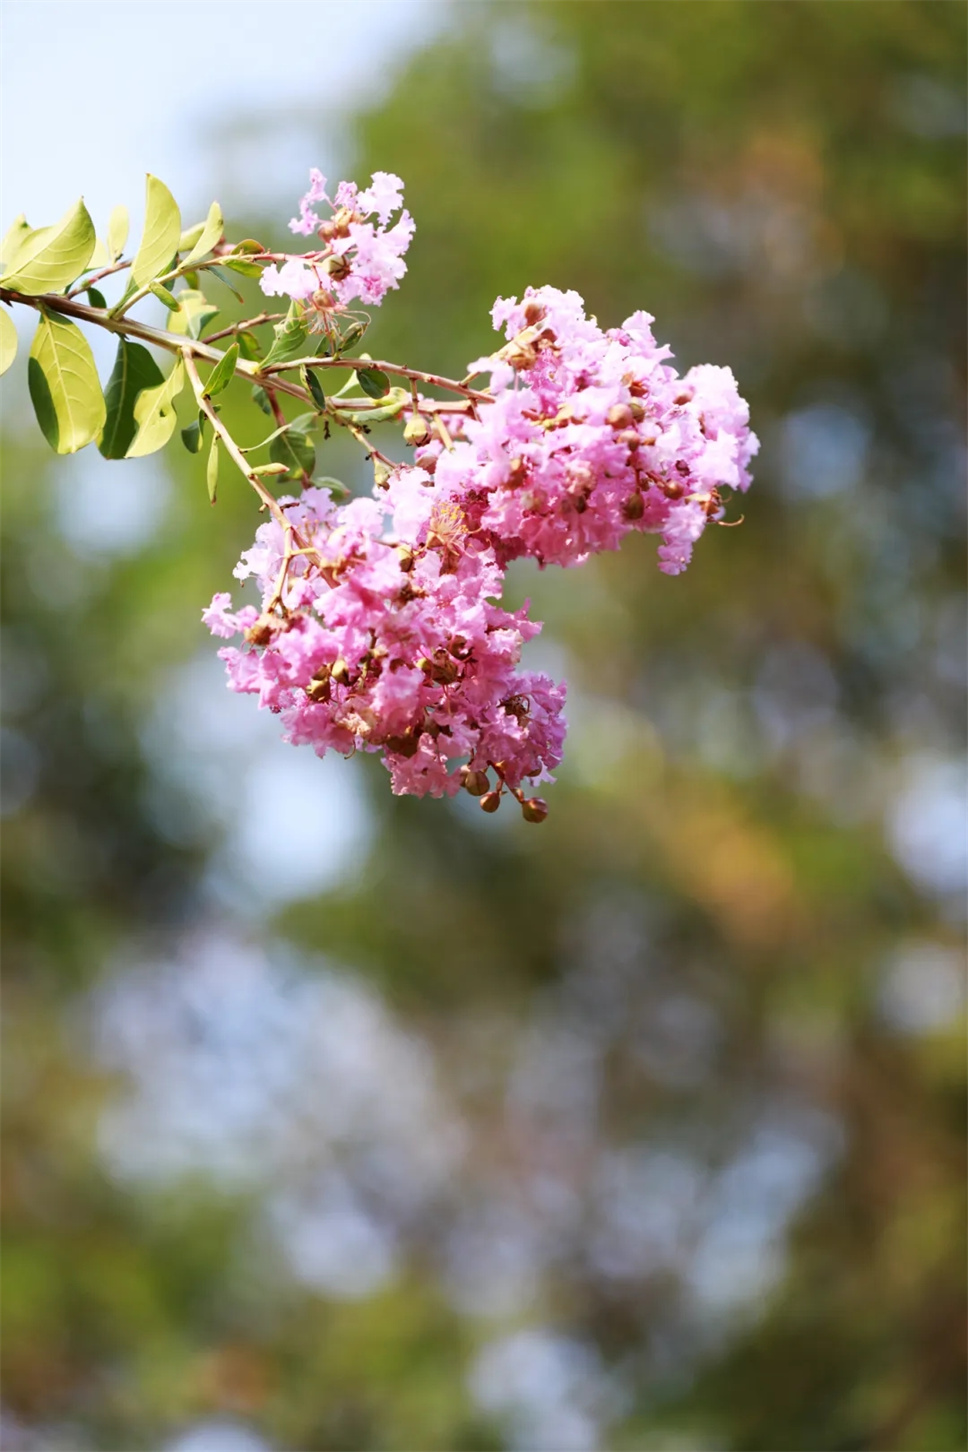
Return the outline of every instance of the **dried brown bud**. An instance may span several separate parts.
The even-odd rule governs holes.
[[[528,471],[526,462],[521,456],[515,456],[510,462],[507,482],[509,486],[515,487],[523,483],[527,476]]]
[[[623,505],[623,514],[626,519],[631,521],[643,518],[645,507],[641,494],[637,493],[629,497]]]
[[[524,316],[526,323],[532,326],[543,320],[546,315],[546,309],[535,300],[531,300],[526,304]]]
[[[508,363],[515,369],[523,370],[532,367],[536,360],[537,356],[536,350],[532,344],[515,339],[508,347],[504,355]]]
[[[275,633],[279,622],[272,615],[262,615],[255,623],[243,632],[244,638],[248,643],[257,646],[267,645],[272,639]]]
[[[674,402],[678,405],[683,405],[688,403],[694,398],[694,389],[689,385],[684,385],[682,389],[675,395]]]
[[[306,693],[310,700],[316,703],[329,702],[331,695],[331,682],[327,679],[313,679],[306,688]]]
[[[542,798],[532,797],[522,803],[522,814],[526,822],[540,823],[545,820],[549,810],[546,802]]]
[[[486,772],[479,770],[472,770],[465,765],[461,770],[462,784],[465,790],[474,797],[482,797],[489,792],[490,786],[489,780]]]
[[[386,745],[388,749],[408,759],[413,757],[419,749],[419,733],[411,729],[402,735],[387,738]]]
[[[417,455],[414,461],[415,465],[422,469],[431,476],[435,473],[439,456],[435,453],[431,452]]]
[[[481,809],[488,813],[492,813],[497,811],[500,805],[501,795],[499,791],[490,791],[480,797],[480,803]]]
[[[606,418],[609,425],[616,429],[625,429],[634,422],[631,408],[626,404],[616,404],[609,409]]]

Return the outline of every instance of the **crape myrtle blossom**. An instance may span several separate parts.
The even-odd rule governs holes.
[[[723,516],[723,489],[745,491],[750,484],[749,463],[759,446],[749,427],[749,412],[729,368],[702,365],[681,376],[669,362],[670,349],[655,342],[649,313],[635,312],[621,327],[605,331],[585,315],[579,294],[546,287],[527,290],[522,301],[498,299],[492,314],[496,326],[505,325],[506,347],[472,365],[473,372],[490,374],[494,403],[466,422],[452,450],[435,445],[437,486],[461,500],[469,519],[486,532],[502,564],[522,555],[567,566],[582,563],[590,554],[616,548],[631,528],[660,535],[659,567],[669,575],[682,572],[708,520]]]
[[[416,449],[413,466],[394,464],[381,455],[375,496],[337,504],[325,488],[306,488],[299,498],[284,498],[235,569],[239,580],[255,578],[262,604],[234,610],[229,594],[218,593],[203,618],[214,635],[243,641],[220,649],[232,690],[253,694],[281,718],[286,740],[325,752],[380,751],[396,794],[452,795],[463,787],[492,812],[508,792],[517,798],[527,820],[541,821],[548,810],[532,786],[549,780],[563,753],[565,686],[521,667],[522,646],[542,628],[523,609],[509,613],[500,603],[506,567],[518,557],[569,567],[618,544],[633,529],[660,535],[659,568],[668,575],[683,572],[709,520],[721,522],[729,494],[747,489],[758,443],[730,369],[704,364],[680,375],[652,333],[652,316],[637,311],[619,328],[601,330],[576,293],[543,287],[495,304],[491,318],[507,341],[494,353],[473,363],[469,377],[488,375],[487,390],[434,379],[462,397],[446,406],[415,391],[403,413],[405,442]],[[378,300],[403,272],[397,241],[413,232],[406,212],[389,233],[385,225],[401,205],[401,182],[380,172],[366,191],[341,182],[332,202],[332,221],[321,222],[314,204],[328,200],[323,177],[315,172],[292,230],[322,235],[328,250],[274,268],[270,286],[315,288],[324,269],[330,294]],[[302,282],[296,268],[312,270],[312,283]]]
[[[319,250],[293,256],[265,268],[259,283],[266,295],[286,295],[301,302],[316,296],[320,306],[332,310],[344,310],[356,299],[367,305],[379,305],[388,290],[397,287],[407,268],[402,255],[407,251],[415,231],[413,220],[402,206],[402,180],[391,173],[374,172],[370,187],[360,191],[353,182],[340,182],[331,201],[326,191],[326,179],[314,168],[310,175],[310,188],[300,202],[300,215],[289,223],[291,231],[304,236],[316,234],[325,245]],[[315,203],[326,202],[332,214],[324,220],[315,209]],[[398,210],[401,215],[392,227],[387,224]]]
[[[283,499],[290,537],[275,520],[263,524],[234,572],[241,579],[254,576],[261,592],[262,611],[249,606],[233,613],[228,594],[217,595],[203,617],[213,634],[226,637],[242,632],[246,645],[221,649],[232,690],[258,695],[260,704],[281,715],[286,741],[312,745],[320,756],[331,748],[347,755],[358,749],[381,751],[396,793],[452,795],[463,785],[493,810],[505,788],[516,795],[530,820],[540,820],[546,809],[540,799],[525,797],[522,782],[550,780],[550,771],[560,760],[565,728],[561,713],[565,691],[545,676],[519,669],[521,645],[540,630],[524,608],[512,614],[494,602],[501,592],[502,571],[491,548],[470,535],[459,507],[439,497],[425,471],[403,467],[379,499],[356,499],[337,507],[326,489],[307,489],[299,499]]]

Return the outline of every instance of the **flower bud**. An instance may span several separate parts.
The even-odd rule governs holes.
[[[414,412],[408,420],[404,428],[403,435],[406,444],[414,446],[423,446],[428,442],[431,436],[426,419],[418,412]]]
[[[533,797],[521,803],[523,819],[528,822],[539,823],[545,820],[548,814],[548,805],[542,798]]]
[[[529,343],[514,339],[508,347],[504,355],[508,363],[515,369],[524,370],[532,367],[536,360],[537,353],[534,347]]]
[[[628,404],[616,404],[609,409],[605,419],[613,429],[626,429],[633,423],[633,414]]]
[[[617,441],[625,445],[630,451],[634,452],[640,447],[641,439],[637,431],[633,428],[629,428],[621,431],[616,435]]]
[[[630,521],[641,519],[644,515],[645,507],[644,501],[640,493],[635,493],[624,502],[622,511],[625,518]]]
[[[645,411],[644,407],[638,400],[633,398],[628,405],[633,418],[637,422],[641,421],[645,415]]]
[[[524,315],[526,323],[532,326],[543,320],[546,315],[546,309],[535,300],[531,300],[526,304]]]
[[[496,812],[500,806],[501,796],[500,792],[496,791],[488,791],[486,794],[480,797],[480,805],[482,810],[489,813]]]
[[[332,255],[318,265],[330,276],[337,281],[344,279],[351,273],[351,261],[345,256]]]
[[[319,311],[326,311],[331,310],[335,307],[336,301],[334,295],[329,291],[322,289],[317,289],[312,295],[310,300],[313,308]]]
[[[692,400],[694,396],[694,389],[689,385],[684,385],[675,396],[674,401],[677,405],[682,405],[686,404]]]
[[[278,623],[274,616],[262,614],[257,621],[243,632],[243,636],[247,643],[258,646],[265,646],[273,639]]]
[[[306,688],[306,694],[310,700],[317,704],[330,701],[331,691],[330,679],[313,679]]]
[[[374,473],[374,487],[381,489],[386,489],[394,472],[394,468],[378,457],[374,457],[373,461]]]
[[[338,658],[331,667],[330,676],[336,683],[343,686],[347,686],[350,681],[350,672],[347,662],[342,658]]]
[[[475,797],[482,797],[489,792],[490,784],[486,772],[478,770],[471,770],[468,766],[463,766],[461,773],[463,787],[469,794]]]

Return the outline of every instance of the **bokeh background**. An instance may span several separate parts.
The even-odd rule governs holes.
[[[16,372],[7,380],[3,442],[4,1196],[2,1445],[11,1452],[475,1449],[925,1449],[964,1448],[964,367],[966,10],[946,0],[579,0],[512,3],[49,5],[4,8],[4,221],[51,222],[83,190],[100,226],[117,200],[138,206],[145,168],[161,173],[192,220],[218,195],[234,231],[281,243],[309,165],[364,181],[373,167],[401,173],[418,226],[408,277],[374,322],[372,352],[448,372],[489,348],[489,304],[534,282],[577,288],[605,325],[644,305],[683,368],[704,360],[732,364],[764,444],[742,529],[708,532],[684,578],[661,577],[648,538],[571,572],[517,570],[511,589],[548,623],[531,656],[570,681],[570,739],[545,826],[483,816],[472,802],[394,801],[379,763],[317,759],[277,742],[274,721],[227,691],[199,614],[253,533],[253,501],[227,474],[210,510],[200,462],[178,448],[129,465],[47,453]],[[321,468],[365,488],[362,462],[334,440]],[[225,403],[242,431],[255,429],[243,390]]]

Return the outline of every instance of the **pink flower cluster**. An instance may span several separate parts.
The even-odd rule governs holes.
[[[288,524],[264,523],[234,572],[241,579],[255,575],[262,593],[262,611],[249,606],[233,613],[228,593],[218,594],[202,618],[214,634],[228,638],[241,630],[249,648],[223,647],[231,689],[257,695],[261,705],[281,714],[288,742],[311,744],[320,756],[331,748],[347,755],[358,749],[382,752],[396,794],[452,795],[463,785],[493,811],[506,789],[518,798],[527,818],[539,821],[547,811],[541,799],[525,797],[522,782],[550,780],[549,772],[560,760],[565,727],[561,714],[565,691],[545,676],[519,669],[521,645],[540,630],[523,609],[513,614],[498,606],[503,574],[492,549],[470,533],[460,506],[439,496],[429,475],[417,468],[401,468],[379,499],[356,499],[337,507],[326,489],[308,489],[297,499],[280,500]]]
[[[283,718],[287,740],[347,754],[359,749],[382,752],[395,793],[451,795],[462,786],[493,811],[506,791],[517,797],[527,820],[542,820],[545,802],[526,795],[525,783],[548,781],[562,754],[564,686],[520,668],[521,646],[541,629],[524,609],[510,614],[499,603],[507,563],[520,556],[569,567],[618,544],[632,528],[661,535],[660,568],[671,575],[683,571],[707,522],[723,515],[723,489],[745,491],[758,441],[748,428],[748,411],[729,369],[702,364],[680,377],[652,335],[650,315],[637,312],[619,328],[605,331],[585,315],[579,295],[546,287],[494,304],[494,326],[505,326],[506,346],[472,365],[473,374],[490,374],[488,394],[454,385],[463,401],[441,412],[433,399],[418,399],[407,411],[406,440],[417,445],[415,466],[393,468],[374,497],[337,505],[323,488],[279,502],[284,520],[264,524],[234,573],[257,578],[263,605],[233,612],[229,594],[218,594],[203,617],[214,635],[244,634],[245,645],[222,648],[232,690],[251,693]],[[398,197],[396,179],[378,174],[369,193],[337,192],[337,200],[388,215]],[[322,194],[322,178],[304,200],[299,229],[310,230],[319,222],[310,205]]]
[[[578,565],[593,553],[616,548],[631,528],[661,535],[660,570],[677,575],[688,565],[694,544],[709,521],[723,516],[723,489],[745,491],[750,483],[748,464],[760,445],[749,429],[749,412],[729,368],[701,364],[682,376],[667,361],[671,350],[655,342],[648,313],[636,312],[619,328],[605,331],[585,315],[579,294],[546,287],[527,290],[522,301],[498,299],[492,314],[496,328],[505,325],[506,347],[472,365],[474,373],[489,373],[494,402],[466,421],[452,449],[433,444],[436,488],[459,503],[474,527],[485,531],[501,564],[520,556],[531,556],[541,564]]]
[[[281,263],[265,267],[260,284],[266,295],[285,295],[301,301],[316,295],[320,306],[341,311],[357,299],[367,305],[379,305],[388,290],[397,287],[407,268],[402,259],[414,235],[415,223],[402,205],[402,180],[391,173],[375,172],[369,188],[360,191],[354,183],[341,181],[331,202],[326,191],[326,180],[316,168],[310,173],[310,188],[300,203],[300,216],[290,222],[291,230],[306,237],[315,233],[325,244],[320,250],[289,256]],[[332,215],[324,221],[314,208],[316,203],[327,202]],[[399,210],[401,215],[392,227],[387,226],[392,215]]]

